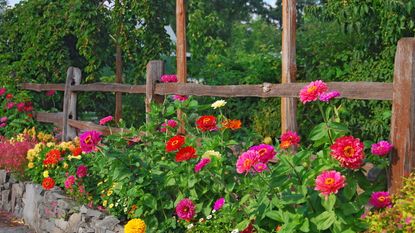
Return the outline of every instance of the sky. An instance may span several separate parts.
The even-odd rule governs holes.
[[[8,0],[8,3],[11,5],[13,5],[21,1],[19,0]],[[268,4],[274,5],[276,1],[274,0],[265,0],[265,2],[270,3]]]

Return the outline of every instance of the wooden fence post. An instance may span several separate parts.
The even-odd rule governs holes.
[[[75,67],[69,67],[67,71],[67,80],[66,78],[63,106],[63,126],[62,141],[70,140],[76,137],[77,133],[75,128],[71,127],[68,123],[68,119],[72,119],[76,120],[76,112],[77,96],[76,92],[73,92],[69,89],[73,86],[80,84],[82,74],[80,69]]]
[[[415,168],[415,38],[403,38],[398,43],[395,59],[393,89],[393,98],[391,130],[391,141],[394,146],[394,152],[392,156],[392,162],[389,186],[389,191],[392,193],[396,193],[402,186],[403,176],[408,176],[411,171]]]
[[[296,0],[282,0],[283,10],[283,18],[282,47],[282,83],[288,83],[295,82],[296,78]],[[297,107],[297,100],[294,98],[281,98],[281,128],[282,134],[288,130],[297,131],[297,123],[296,119]]]
[[[159,104],[160,100],[159,98],[158,100],[154,94],[156,81],[160,80],[160,78],[164,73],[164,62],[160,60],[154,60],[156,61],[151,61],[147,64],[146,69],[146,97],[145,101],[146,115],[146,122],[148,123],[150,119],[148,114],[151,110],[151,104],[155,99]]]

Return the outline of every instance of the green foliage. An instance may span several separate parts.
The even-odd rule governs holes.
[[[405,178],[404,184],[402,189],[398,191],[398,193],[393,196],[392,202],[393,204],[391,208],[387,208],[383,210],[375,210],[369,213],[363,220],[370,226],[368,232],[412,232],[415,228],[414,214],[415,212],[415,176],[413,173],[407,178]]]

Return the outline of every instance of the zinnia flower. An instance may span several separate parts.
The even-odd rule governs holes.
[[[113,117],[112,116],[108,116],[106,117],[105,117],[101,119],[100,119],[99,123],[100,125],[104,125],[109,122],[113,120]]]
[[[101,140],[102,133],[93,130],[91,131],[87,131],[80,135],[80,145],[83,152],[88,153],[93,152],[91,151],[96,151],[96,147],[99,143]]]
[[[215,102],[211,104],[211,107],[215,109],[225,106],[227,102],[224,100],[219,100],[215,101]]]
[[[248,150],[253,150],[258,152],[259,157],[259,161],[266,163],[270,160],[273,159],[276,154],[274,147],[270,145],[264,144],[259,144],[261,145],[253,146]]]
[[[19,112],[23,112],[24,111],[25,103],[21,102],[19,103],[17,103],[16,106]]]
[[[323,102],[328,102],[332,99],[337,97],[340,96],[340,92],[336,91],[329,91],[331,92],[327,92],[320,95],[319,100]]]
[[[255,171],[259,173],[263,172],[263,171],[268,169],[267,165],[265,163],[259,162],[255,164],[254,167]]]
[[[4,123],[8,121],[8,118],[6,117],[1,117],[0,120],[1,123]]]
[[[173,100],[176,100],[182,102],[188,99],[188,96],[182,95],[174,95],[172,96]]]
[[[287,149],[291,146],[298,146],[300,141],[300,138],[296,132],[291,131],[287,131],[281,135],[281,139],[280,148],[283,149]]]
[[[337,193],[339,189],[343,188],[345,185],[345,178],[341,173],[334,170],[329,170],[331,171],[324,171],[316,178],[315,183],[316,184],[315,189],[321,193],[326,196],[330,195],[332,193],[336,194]]]
[[[56,149],[51,149],[46,155],[45,159],[43,160],[43,164],[46,165],[53,165],[57,164],[60,160],[61,156],[61,152],[60,151]]]
[[[382,156],[387,156],[385,155],[389,154],[393,147],[389,142],[385,141],[381,141],[377,143],[372,145],[371,148],[371,153],[375,155]]]
[[[223,121],[222,120],[222,125],[224,129],[228,129],[235,130],[240,129],[242,124],[241,121],[236,119],[232,120],[227,119]]]
[[[1,88],[0,89],[0,96],[6,93],[7,89],[3,87]]]
[[[214,209],[216,211],[220,210],[223,206],[225,202],[225,198],[221,197],[223,198],[219,198],[214,204],[213,210]]]
[[[178,125],[177,121],[173,120],[168,120],[167,123],[162,123],[161,125],[160,132],[164,132],[163,133],[167,131],[167,126],[173,128],[174,128]]]
[[[70,176],[65,180],[64,184],[66,189],[68,189],[72,188],[72,187],[75,183],[75,177],[72,175]]]
[[[6,99],[12,99],[13,98],[13,94],[10,94],[10,93],[6,95]]]
[[[369,203],[373,205],[374,207],[379,208],[384,208],[391,205],[391,195],[388,193],[390,192],[373,192],[369,200]]]
[[[250,171],[254,171],[253,169],[254,165],[258,162],[259,158],[259,155],[257,151],[249,150],[240,155],[237,160],[236,165],[236,167],[237,173],[241,174],[243,173],[247,173]]]
[[[176,162],[180,162],[189,160],[193,158],[197,158],[196,154],[195,156],[196,150],[191,146],[186,146],[188,147],[181,148],[176,154],[175,158]]]
[[[187,221],[190,221],[195,215],[195,206],[191,200],[187,198],[183,199],[177,204],[176,209],[176,213],[178,217]]]
[[[202,132],[209,131],[213,131],[217,130],[216,122],[216,118],[214,116],[210,116],[210,115],[208,116],[201,116],[196,122],[197,128],[201,130]]]
[[[73,156],[76,157],[82,154],[82,149],[79,147],[76,148],[71,151]]]
[[[212,157],[216,157],[217,159],[221,159],[221,154],[218,152],[213,150],[209,150],[205,152],[202,156],[202,158],[207,158],[212,159]]]
[[[42,186],[45,190],[49,190],[53,188],[55,184],[55,180],[54,182],[53,178],[49,177],[45,178],[44,178],[42,182]]]
[[[170,83],[174,82],[173,83],[178,81],[177,76],[174,74],[170,75],[164,74],[166,75],[162,75],[160,79],[161,82],[166,83]]]
[[[316,101],[319,97],[322,94],[328,90],[328,88],[326,84],[322,81],[321,80],[317,80],[317,81],[312,82],[303,88],[300,92],[300,99],[303,104],[307,103],[308,102]]]
[[[6,108],[9,109],[13,108],[15,105],[15,103],[13,102],[9,102],[6,104]]]
[[[201,168],[202,169],[211,162],[211,159],[207,158],[202,158],[199,163],[196,164],[194,168],[194,170],[196,173],[200,172]]]
[[[365,157],[364,152],[364,145],[359,139],[352,136],[344,136],[337,139],[331,147],[331,156],[340,162],[340,166],[351,169],[356,169],[360,168],[362,164]]]
[[[83,178],[83,177],[87,176],[87,174],[88,168],[84,165],[80,165],[77,169],[76,174],[79,178]]]
[[[132,219],[125,225],[124,230],[125,233],[145,233],[146,231],[146,225],[144,221],[138,218],[134,219]]]
[[[167,141],[166,146],[166,152],[171,152],[179,149],[185,142],[185,137],[180,135],[176,135]]]

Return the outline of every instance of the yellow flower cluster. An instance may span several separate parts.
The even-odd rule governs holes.
[[[42,142],[48,142],[53,141],[54,138],[52,134],[45,133],[43,132],[39,132],[37,136],[37,139]]]
[[[138,219],[132,219],[125,225],[124,230],[125,233],[145,233],[146,231],[146,225],[144,221],[140,219],[136,218]]]
[[[216,157],[217,159],[221,159],[221,154],[218,152],[213,150],[209,150],[205,152],[202,156],[203,158],[207,158],[212,159],[212,157]]]
[[[62,142],[57,146],[61,151],[66,150],[71,150],[75,149],[75,146],[73,142],[72,141],[68,141],[66,142]]]
[[[45,145],[42,143],[37,143],[34,148],[29,150],[28,150],[27,154],[27,158],[29,162],[28,164],[28,168],[32,168],[34,167],[34,163],[33,162],[35,159],[43,149]]]

